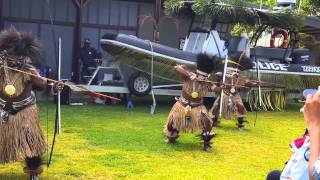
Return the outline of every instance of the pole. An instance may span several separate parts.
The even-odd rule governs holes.
[[[222,79],[223,83],[222,81],[223,85],[225,83],[226,75],[228,60],[228,56],[227,54],[225,60],[224,65],[223,80]],[[222,115],[223,99],[224,93],[223,89],[221,90],[220,101],[219,115],[220,119]]]
[[[58,111],[58,134],[61,134],[61,93],[59,90],[57,94]],[[58,53],[58,81],[62,80],[61,79],[61,37],[59,37],[58,48],[59,48]]]
[[[258,88],[259,102],[259,107],[263,106],[262,105],[262,98],[261,85],[259,84]],[[256,58],[256,67],[258,78],[259,83],[261,80],[260,74],[259,63],[260,65],[258,58]]]

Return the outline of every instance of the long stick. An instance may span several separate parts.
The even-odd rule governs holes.
[[[258,88],[259,101],[259,105],[261,108],[262,104],[262,96],[261,89],[261,85],[259,85]],[[258,79],[258,81],[261,81],[260,76],[259,61],[257,57],[256,59],[256,64]]]
[[[93,92],[83,87],[80,86],[82,85],[77,85],[69,84],[48,78],[39,76],[34,74],[17,69],[9,67],[4,65],[0,65],[0,67],[6,68],[14,71],[18,72],[38,78],[49,81],[55,83],[59,83],[63,85],[68,86],[68,87],[77,89],[82,91],[91,93],[95,95],[110,99],[114,100],[121,101],[120,99],[110,96],[106,95],[101,93]]]
[[[61,134],[61,93],[62,92],[58,91],[57,96],[57,105],[58,109],[57,110],[58,126],[58,134]],[[58,81],[62,80],[61,79],[61,37],[59,37],[58,44]]]
[[[223,100],[224,92],[225,91],[221,90],[220,101],[219,116],[220,119],[222,115],[222,110],[223,104],[222,106]],[[223,80],[222,82],[225,83],[226,76],[227,66],[228,60],[228,56],[227,54],[225,60],[224,65]]]
[[[211,81],[205,80],[201,80],[197,82],[201,82],[215,85],[217,84],[220,85],[231,86],[241,88],[249,88],[249,87],[241,85],[236,85],[225,83]]]
[[[283,86],[281,84],[269,82],[256,80],[249,80],[250,82],[261,83],[270,84],[274,85]]]
[[[155,110],[157,103],[156,105],[156,101],[153,89],[154,72],[154,51],[152,43],[149,41],[150,46],[152,53],[151,62],[152,60],[151,65],[151,93],[153,102],[151,106],[151,112],[149,112],[153,115],[155,114]]]

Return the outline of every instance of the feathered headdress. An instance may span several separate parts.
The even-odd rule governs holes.
[[[202,53],[197,55],[197,73],[198,73],[205,76],[209,76],[210,72],[211,74],[215,68],[216,64],[216,59],[218,59],[214,56],[211,57],[206,54],[202,54]]]
[[[240,57],[240,56],[241,55],[237,56],[228,60],[228,66],[231,71],[237,71],[237,73],[240,73],[240,71],[244,71],[247,70],[252,69],[254,65],[253,61],[249,58],[244,57]],[[224,68],[223,63],[224,65],[224,60],[217,65],[217,67],[218,71],[223,72]]]
[[[244,57],[240,58],[242,57],[240,57],[236,58],[237,61],[235,62],[239,64],[238,65],[234,65],[234,67],[239,69],[241,71],[252,69],[254,65],[253,60],[249,58]]]
[[[9,30],[5,30],[1,32],[0,33],[0,51],[4,51],[5,50],[9,55],[14,56],[30,57],[31,61],[34,61],[34,59],[38,59],[37,57],[41,56],[40,55],[40,50],[41,46],[39,40],[29,32],[18,31],[14,28],[10,28]]]

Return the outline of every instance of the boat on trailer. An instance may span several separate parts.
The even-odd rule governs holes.
[[[179,86],[181,86],[180,82],[175,75],[172,66],[179,64],[185,64],[191,67],[195,65],[197,53],[205,53],[223,58],[228,55],[231,59],[237,57],[245,50],[246,57],[252,59],[256,66],[249,71],[255,74],[258,68],[260,73],[288,74],[320,76],[320,67],[312,65],[310,65],[310,57],[308,49],[298,49],[293,46],[284,48],[260,47],[256,46],[257,40],[268,25],[262,24],[251,41],[242,37],[231,37],[226,40],[221,39],[218,32],[214,30],[208,31],[190,31],[188,37],[186,37],[182,50],[163,45],[136,37],[136,36],[121,34],[107,34],[100,40],[102,48],[106,53],[114,56],[117,62],[115,66],[109,67],[98,67],[86,87],[93,91],[112,93],[130,93],[139,96],[149,95],[152,89],[153,95],[164,95],[175,96],[180,94]],[[117,71],[119,77],[118,86],[109,82],[114,81],[113,74],[107,71]],[[255,45],[252,48],[248,49],[250,43]],[[308,23],[308,16],[304,21]],[[274,89],[279,87],[270,87]],[[211,93],[209,97],[214,96]]]

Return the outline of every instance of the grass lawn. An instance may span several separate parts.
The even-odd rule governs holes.
[[[214,129],[218,135],[214,138],[212,153],[202,152],[202,145],[196,134],[182,134],[177,143],[171,146],[165,143],[162,133],[163,124],[170,109],[169,105],[161,105],[157,110],[157,114],[152,117],[149,113],[149,105],[140,105],[130,112],[121,106],[88,105],[84,106],[62,106],[62,134],[57,137],[52,164],[49,169],[45,168],[40,179],[176,179],[254,179],[263,180],[270,170],[283,168],[283,164],[290,156],[289,143],[304,132],[305,125],[302,118],[302,114],[298,112],[299,105],[291,106],[287,112],[259,112],[256,126],[254,128],[255,113],[249,113],[247,120],[251,122],[242,133],[236,129],[235,120],[229,121],[224,120],[219,128]],[[0,165],[0,179],[28,179],[22,171],[22,162]],[[46,137],[49,129],[49,143],[51,145],[54,110],[54,105],[41,104],[42,126]],[[49,128],[46,123],[48,113]]]

